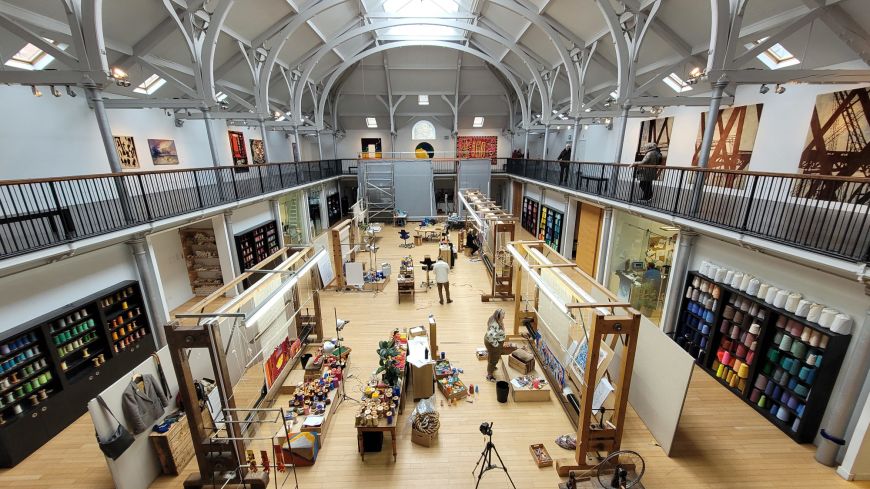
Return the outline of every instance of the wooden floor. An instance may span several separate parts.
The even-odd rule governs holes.
[[[496,403],[494,385],[483,381],[486,366],[472,354],[482,342],[486,319],[496,307],[505,307],[510,325],[513,311],[510,303],[480,303],[480,294],[489,287],[484,265],[460,255],[451,276],[452,305],[438,305],[437,290],[417,294],[415,303],[397,304],[395,281],[391,281],[384,293],[323,293],[323,311],[337,307],[339,317],[352,320],[344,333],[346,343],[353,348],[348,390],[357,395],[361,381],[368,378],[377,364],[375,345],[393,329],[422,324],[430,312],[436,316],[440,349],[462,369],[465,383],[481,383],[480,396],[472,403],[441,407],[442,425],[437,444],[429,449],[411,443],[406,420],[412,406],[407,406],[398,438],[398,462],[392,463],[387,436],[382,454],[369,454],[363,463],[358,456],[353,425],[354,405],[342,405],[332,423],[315,466],[297,470],[301,488],[309,489],[378,487],[383,488],[431,487],[442,484],[460,488],[474,488],[472,470],[485,443],[477,428],[482,421],[495,422],[493,439],[518,488],[555,488],[559,480],[552,468],[537,469],[527,447],[532,443],[544,443],[553,457],[570,457],[572,453],[558,448],[553,439],[572,430],[569,421],[556,403]],[[814,447],[795,443],[699,369],[692,380],[672,458],[665,457],[633,410],[628,413],[623,448],[639,451],[646,459],[647,471],[643,481],[646,488],[870,488],[870,483],[849,483],[813,460]],[[0,487],[41,489],[50,488],[108,489],[114,486],[95,442],[90,418],[84,416],[16,468],[0,471]],[[400,247],[396,229],[385,228],[376,262],[390,262],[396,272],[400,256],[409,252],[417,262],[426,254],[436,256],[436,245],[430,244],[408,250]],[[486,474],[480,487],[493,488],[510,487],[503,473],[493,471]],[[151,488],[179,488],[185,476],[159,478]],[[284,487],[293,487],[292,476]],[[365,253],[359,259],[368,263]]]

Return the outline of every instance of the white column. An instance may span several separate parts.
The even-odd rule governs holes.
[[[562,234],[562,242],[559,250],[561,255],[570,260],[572,260],[571,253],[576,232],[575,228],[576,220],[576,214],[577,202],[567,198],[566,208],[563,220],[564,224]]]
[[[226,232],[226,236],[229,244],[231,255],[232,277],[238,277],[241,273],[239,259],[233,228],[232,219],[233,211],[224,211],[223,215],[224,217]],[[240,283],[236,287],[237,294],[242,292]]]
[[[546,160],[547,159],[548,149],[548,141],[549,129],[549,125],[545,125],[542,154],[541,158],[542,160]]]
[[[617,136],[614,158],[614,163],[620,163],[621,161],[624,143],[629,112],[631,105],[627,103],[622,108],[621,115],[617,118],[618,122],[616,134]]]
[[[264,119],[260,119],[259,124],[261,135],[263,142],[264,154],[264,158],[266,163],[272,163],[271,153],[268,142],[267,135],[267,128]]]
[[[602,225],[600,239],[600,244],[598,252],[596,271],[597,271],[596,278],[598,282],[606,287],[606,281],[609,277],[610,259],[609,261],[610,244],[613,227],[613,207],[605,207],[602,221]]]
[[[278,199],[270,199],[270,205],[274,220],[275,220],[278,228],[278,234],[279,246],[281,247],[285,246],[285,242],[283,228],[284,230],[284,224],[281,218],[280,203]]]
[[[685,281],[689,267],[689,263],[692,257],[695,243],[698,234],[690,230],[680,229],[677,240],[675,253],[672,260],[665,299],[663,315],[661,321],[662,332],[669,333],[675,330]]]
[[[162,299],[161,286],[157,274],[155,260],[143,236],[138,235],[127,242],[132,252],[141,282],[143,292],[150,319],[151,330],[158,349],[166,345],[166,340],[163,326],[169,322],[169,316]]]

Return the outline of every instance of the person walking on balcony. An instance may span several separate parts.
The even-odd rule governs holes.
[[[560,163],[560,173],[559,184],[568,183],[569,169],[569,162],[571,154],[571,144],[566,144],[565,148],[561,151],[557,158]]]
[[[656,143],[650,142],[644,146],[645,154],[642,161],[632,164],[636,177],[639,181],[639,185],[642,192],[639,200],[644,201],[648,201],[652,199],[653,193],[653,183],[659,170],[655,168],[636,168],[640,165],[656,166],[660,165],[663,157]]]

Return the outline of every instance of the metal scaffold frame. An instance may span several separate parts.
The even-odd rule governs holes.
[[[395,211],[395,182],[394,167],[392,162],[366,162],[361,165],[363,170],[362,179],[363,197],[370,221],[380,221],[385,222],[392,219]]]

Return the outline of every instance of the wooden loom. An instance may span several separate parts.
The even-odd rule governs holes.
[[[179,395],[184,406],[199,406],[189,357],[189,349],[207,349],[217,388],[227,410],[237,409],[236,396],[231,379],[223,340],[218,319],[232,317],[240,320],[248,315],[240,312],[240,307],[262,287],[280,279],[279,274],[273,273],[255,283],[241,295],[222,305],[217,303],[219,298],[244,280],[263,272],[250,271],[242,274],[193,306],[191,310],[178,315],[185,316],[164,326],[168,348],[179,385]],[[221,440],[199,409],[187,409],[187,418],[198,469],[183,482],[185,488],[236,487],[265,488],[269,482],[269,473],[249,471],[244,467],[246,445],[238,423],[230,422],[224,424],[228,440]],[[303,331],[302,327],[311,326],[310,334],[319,342],[323,338],[319,294],[317,290],[312,291],[313,315],[302,315],[298,287],[293,286],[293,302],[297,309],[293,323],[287,325],[289,331]],[[286,258],[274,270],[288,270],[297,269],[315,256],[312,248],[292,249],[285,247],[251,269],[258,270],[275,259]],[[264,405],[278,395],[285,380],[305,350],[304,346],[296,356],[288,361],[288,365],[263,394],[257,388],[258,399],[253,407]],[[316,266],[309,271],[312,283],[318,283]],[[228,472],[235,472],[235,477],[229,480],[222,478]],[[296,251],[288,257],[290,251]]]
[[[342,246],[343,242],[341,236],[343,231],[348,230],[347,239],[345,243],[350,247],[350,253],[347,261],[351,262],[355,260],[357,252],[357,244],[359,241],[357,223],[355,219],[347,219],[337,224],[330,229],[331,239],[330,239],[332,254],[333,267],[335,274],[334,284],[336,289],[341,289],[346,287],[347,283],[344,269],[345,257],[342,251]],[[325,289],[332,284],[323,284]]]
[[[519,336],[521,323],[530,316],[539,325],[537,311],[527,315],[521,310],[523,274],[535,274],[540,278],[543,269],[555,269],[556,273],[550,274],[550,284],[555,280],[574,300],[564,305],[575,319],[573,326],[584,327],[576,321],[581,321],[587,325],[588,351],[584,372],[580,375],[569,365],[565,367],[565,383],[580,394],[579,413],[575,413],[571,404],[563,393],[556,394],[572,421],[576,418],[577,434],[577,446],[574,459],[556,460],[558,475],[567,476],[570,471],[590,469],[600,463],[600,452],[607,454],[620,450],[640,323],[640,314],[588,275],[574,263],[564,258],[542,241],[519,241],[508,244],[508,251],[514,255],[516,298],[513,333],[515,338]],[[602,351],[609,351],[611,360],[618,344],[622,344],[619,353],[619,375],[610,380],[614,387],[612,411],[609,419],[604,420],[604,412],[598,421],[593,420],[593,402],[594,392],[601,378],[606,374],[607,364],[598,365]],[[536,286],[533,298],[534,310],[538,310],[540,286]],[[541,369],[555,386],[548,370],[541,361]],[[562,346],[557,356],[562,360],[566,352]],[[537,350],[532,342],[532,349],[538,357]],[[572,331],[571,336],[582,331]]]
[[[514,299],[513,288],[513,267],[511,258],[504,247],[515,238],[515,230],[516,218],[502,209],[479,190],[460,190],[459,198],[468,213],[472,218],[470,222],[466,217],[466,227],[473,226],[483,238],[481,244],[480,255],[490,275],[491,281],[491,287],[490,294],[482,294],[481,299],[484,303],[493,300],[510,300]]]

